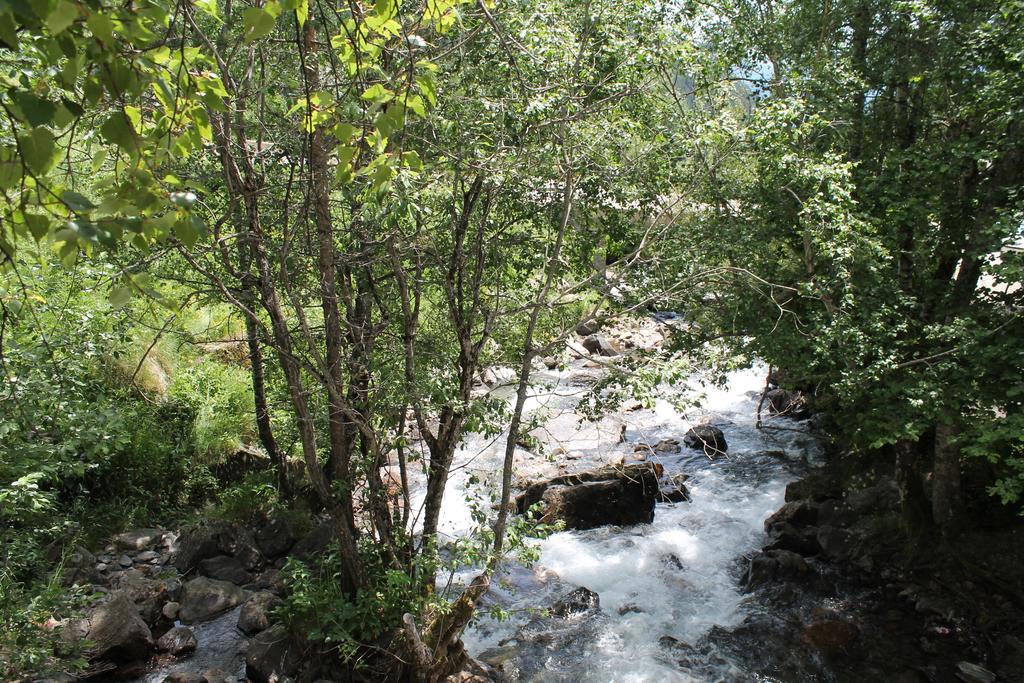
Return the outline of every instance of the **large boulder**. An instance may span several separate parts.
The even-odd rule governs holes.
[[[592,334],[583,339],[582,345],[590,354],[611,357],[619,355],[619,351],[601,334]]]
[[[198,568],[202,561],[223,555],[227,555],[237,558],[245,569],[251,572],[263,566],[264,560],[251,530],[224,520],[208,519],[199,522],[183,531],[177,543],[177,548],[172,559],[172,565],[182,573],[188,573]]]
[[[198,577],[188,582],[183,586],[179,612],[179,617],[182,622],[189,624],[203,621],[223,612],[242,604],[249,596],[249,592],[229,582],[216,580],[205,577]]]
[[[173,598],[179,586],[175,579],[167,580],[152,578],[139,569],[131,569],[114,575],[110,581],[110,587],[124,593],[135,605],[140,617],[149,625],[153,626],[161,619],[163,606]]]
[[[659,494],[659,477],[662,469],[653,463],[639,463],[622,466],[611,466],[570,475],[566,475],[531,484],[516,500],[517,512],[523,514],[536,503],[542,503],[544,521],[563,521],[567,528],[583,530],[607,525],[628,525],[653,522],[654,506]]]
[[[274,683],[285,680],[297,672],[302,662],[302,654],[292,641],[284,625],[276,625],[259,634],[252,640],[246,656],[246,677],[253,683]]]
[[[692,449],[701,450],[707,454],[712,456],[727,452],[728,446],[723,432],[720,428],[709,425],[699,425],[688,430],[684,436],[683,441],[685,446]]]
[[[244,585],[252,582],[253,575],[247,572],[241,561],[234,557],[221,555],[206,559],[199,563],[198,572],[205,576],[222,581],[226,581],[238,585]]]
[[[298,537],[295,527],[286,516],[279,514],[272,514],[257,531],[255,535],[256,542],[263,555],[270,559],[275,559],[286,555],[296,542]]]
[[[315,526],[301,539],[293,546],[290,554],[297,559],[302,560],[306,560],[326,549],[335,538],[333,526],[329,520],[325,520]]]
[[[119,664],[137,662],[147,658],[153,647],[153,641],[150,629],[138,614],[132,601],[124,592],[114,592],[90,614],[85,639],[92,644],[89,654],[89,660],[102,660]]]

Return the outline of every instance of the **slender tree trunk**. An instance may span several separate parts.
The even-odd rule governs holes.
[[[271,460],[276,472],[278,492],[284,498],[290,498],[291,493],[286,460],[280,449],[273,432],[266,393],[264,361],[256,323],[250,316],[245,316],[247,344],[250,362],[250,370],[254,399],[257,430],[261,443]],[[251,310],[255,310],[255,297],[250,295],[247,302]]]
[[[942,532],[944,536],[954,533],[954,522],[956,521],[961,503],[961,475],[960,450],[955,441],[958,432],[957,423],[958,417],[951,411],[946,411],[935,427],[935,441],[933,451],[934,456],[932,482],[932,517],[935,524]]]

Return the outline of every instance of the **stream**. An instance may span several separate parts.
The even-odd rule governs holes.
[[[686,473],[692,502],[658,503],[653,524],[559,532],[539,542],[540,559],[531,569],[514,564],[505,569],[487,599],[513,615],[502,622],[485,615],[466,632],[465,642],[470,654],[501,668],[512,681],[685,681],[752,680],[758,678],[703,639],[715,630],[734,628],[759,607],[740,588],[749,557],[764,541],[763,520],[782,505],[785,486],[822,457],[822,446],[799,423],[782,419],[766,420],[764,429],[756,429],[756,410],[766,374],[764,366],[730,374],[725,388],[705,387],[700,407],[679,413],[662,397],[652,407],[613,415],[595,423],[579,421],[573,407],[599,374],[578,360],[565,370],[538,372],[528,410],[541,416],[545,427],[533,433],[550,447],[559,446],[567,452],[546,458],[517,450],[517,471],[557,473],[586,469],[632,457],[634,443],[642,441],[653,444],[666,437],[681,440],[688,428],[702,422],[721,427],[729,444],[728,454],[711,459],[702,452],[683,448],[681,453],[657,453],[651,458],[663,465],[666,475]],[[472,525],[466,498],[472,496],[478,482],[493,483],[501,468],[502,444],[471,438],[461,451],[446,500],[443,530],[452,536],[467,532]],[[546,617],[538,611],[581,586],[600,595],[600,610],[572,619]],[[571,456],[570,469],[557,470],[557,461]],[[472,570],[454,577],[456,585],[470,580]]]

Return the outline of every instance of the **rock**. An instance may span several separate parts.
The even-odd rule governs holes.
[[[874,514],[898,511],[900,507],[900,490],[894,479],[884,478],[872,486],[848,492],[845,501],[851,510],[857,515]]]
[[[968,683],[993,683],[996,679],[996,675],[992,672],[978,665],[964,661],[957,663],[957,678]]]
[[[804,628],[802,635],[804,641],[813,648],[823,653],[832,655],[846,652],[858,635],[858,630],[856,626],[848,622],[837,619],[825,619],[813,623]]]
[[[136,662],[147,658],[153,646],[152,635],[149,628],[138,614],[134,604],[126,593],[114,591],[107,600],[96,608],[88,617],[88,629],[84,637],[93,644],[89,653],[90,660],[104,660],[117,663],[127,663]]]
[[[609,357],[619,356],[619,352],[602,334],[592,334],[583,339],[582,346],[591,354]]]
[[[658,496],[658,501],[671,503],[690,502],[690,494],[684,482],[688,479],[688,475],[679,473],[670,476],[667,481],[660,488]]]
[[[172,671],[168,676],[163,679],[163,683],[205,683],[205,679],[203,675],[197,672],[191,671]]]
[[[795,528],[801,528],[816,524],[818,515],[818,507],[809,501],[792,501],[786,503],[764,522],[764,529],[770,534],[774,529],[783,525],[789,525]]]
[[[165,532],[162,529],[140,529],[124,532],[113,537],[112,542],[117,549],[125,551],[134,551],[150,549],[161,541]]]
[[[169,621],[173,621],[177,619],[180,608],[180,603],[172,601],[164,604],[161,611],[163,617]]]
[[[205,576],[222,581],[226,581],[238,585],[244,585],[252,582],[253,577],[242,565],[241,561],[233,557],[223,555],[206,559],[199,563],[198,572]]]
[[[152,626],[160,620],[162,607],[171,598],[170,594],[174,587],[165,581],[148,577],[139,567],[118,574],[112,577],[110,584],[111,588],[123,592],[133,601],[139,614],[148,625]]]
[[[192,630],[184,626],[176,626],[169,630],[157,640],[156,645],[157,649],[162,652],[166,652],[177,657],[189,654],[195,651],[198,643],[195,635]]]
[[[816,538],[817,543],[823,555],[832,561],[842,561],[849,558],[854,545],[853,535],[848,530],[826,526],[822,526],[817,529]]]
[[[132,567],[134,563],[131,557],[127,555],[121,555],[118,560],[118,564],[123,568],[128,568]]]
[[[203,671],[202,676],[205,683],[228,683],[228,674],[220,669],[212,668]],[[235,679],[231,677],[232,683],[235,683]]]
[[[83,547],[79,546],[66,556],[61,576],[61,581],[65,586],[80,585],[102,582],[101,573],[108,568],[104,563],[98,562],[96,556]]]
[[[557,477],[530,485],[516,500],[517,512],[523,514],[533,505],[539,502],[543,504],[543,519],[549,522],[560,520],[565,522],[567,528],[588,529],[606,525],[628,525],[653,522],[654,506],[659,491],[658,480],[662,468],[650,462],[623,466],[611,466],[579,473]]]
[[[722,430],[716,427],[709,425],[700,425],[690,429],[684,436],[683,443],[689,448],[703,451],[709,455],[716,455],[726,452],[728,447]]]
[[[202,621],[239,605],[248,597],[248,592],[229,582],[215,580],[204,577],[198,577],[185,584],[182,591],[181,604],[179,615],[181,621],[188,624]]]
[[[550,610],[550,615],[562,618],[568,618],[600,610],[600,599],[597,593],[584,587],[580,587],[574,590],[556,602]]]
[[[270,627],[269,613],[282,601],[272,593],[264,591],[253,595],[243,606],[240,612],[238,622],[238,629],[250,637]]]
[[[810,474],[799,480],[789,483],[786,488],[785,498],[787,502],[806,499],[820,502],[829,499],[834,499],[842,497],[842,488],[838,480],[825,472],[818,471]]]
[[[803,557],[796,553],[785,550],[772,550],[757,554],[752,558],[745,581],[745,585],[748,590],[767,584],[779,579],[803,577],[811,571],[811,567]]]
[[[673,438],[665,438],[656,443],[653,448],[655,452],[666,453],[677,453],[681,452],[680,442]]]
[[[579,323],[575,329],[576,333],[582,337],[588,337],[597,333],[600,329],[600,325],[596,319],[590,318]]]
[[[177,549],[172,558],[172,565],[183,574],[190,572],[196,568],[201,561],[220,555],[229,553],[227,549],[235,532],[234,526],[223,520],[203,520],[183,531],[177,542]]]
[[[148,550],[138,554],[134,557],[134,561],[138,563],[152,563],[160,558],[160,554],[152,550]]]
[[[811,411],[805,397],[799,392],[792,392],[779,388],[768,391],[765,395],[766,403],[770,413],[798,420],[804,420],[811,416]]]
[[[560,364],[559,360],[553,357],[548,356],[544,358],[542,362],[548,370],[554,370],[558,368]]]
[[[821,550],[814,528],[798,529],[788,524],[783,523],[772,527],[771,542],[765,546],[765,550],[784,550],[793,552],[803,556],[810,556],[818,554]]]
[[[291,556],[301,560],[305,560],[323,551],[335,538],[333,527],[329,520],[322,522],[314,527],[310,532],[296,543],[292,549]]]
[[[284,625],[276,625],[259,634],[253,639],[246,657],[246,677],[253,683],[275,683],[291,676],[298,670],[302,660],[300,651],[293,646]]]
[[[252,583],[252,587],[256,590],[266,590],[278,595],[283,595],[285,587],[280,575],[280,570],[275,568],[270,568],[265,570],[255,577]]]

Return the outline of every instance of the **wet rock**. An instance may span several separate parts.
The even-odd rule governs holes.
[[[204,676],[200,673],[192,671],[183,670],[171,672],[168,676],[163,679],[163,683],[206,683]]]
[[[968,683],[993,683],[996,679],[996,675],[992,672],[976,664],[964,661],[957,663],[957,678]]]
[[[822,526],[817,529],[815,538],[822,554],[832,561],[842,561],[849,558],[854,548],[855,542],[854,536],[847,530],[828,526]]]
[[[784,525],[788,525],[798,529],[812,525],[817,522],[818,512],[817,506],[808,501],[801,500],[786,503],[765,521],[764,528],[770,534],[775,529]]]
[[[272,593],[264,591],[253,595],[243,606],[239,614],[238,629],[247,635],[251,636],[270,627],[269,613],[282,601]]]
[[[300,651],[294,647],[283,625],[276,625],[259,634],[253,639],[246,657],[246,677],[254,683],[275,683],[291,676],[299,669],[302,660]]]
[[[797,420],[804,420],[811,416],[811,410],[805,397],[799,392],[793,392],[779,388],[768,391],[764,396],[770,413],[780,416],[787,417]]]
[[[523,515],[533,504],[542,503],[544,520],[549,522],[559,520],[565,522],[567,528],[587,529],[608,525],[628,525],[653,522],[654,506],[659,491],[658,478],[661,469],[650,462],[623,466],[611,466],[570,475],[565,475],[530,485],[516,500],[517,512]]]
[[[723,431],[717,427],[709,425],[699,425],[688,430],[683,439],[684,445],[689,448],[703,451],[709,455],[717,455],[726,452],[728,447]]]
[[[176,626],[169,630],[157,640],[156,645],[157,649],[162,652],[166,652],[174,656],[179,657],[194,652],[198,643],[195,635],[192,630],[184,626]]]
[[[664,453],[677,453],[681,452],[680,442],[676,439],[672,438],[665,438],[656,443],[653,448],[655,452]]]
[[[765,550],[786,550],[805,556],[817,555],[821,550],[814,528],[798,529],[788,524],[782,523],[774,526],[771,535],[771,541],[765,546]]]
[[[161,541],[165,532],[159,529],[145,528],[125,532],[114,536],[112,540],[113,545],[119,550],[126,551],[134,551],[150,549]]]
[[[811,572],[811,567],[803,557],[795,552],[784,550],[770,550],[756,555],[752,558],[746,577],[745,584],[748,589],[753,589],[780,579],[800,579]]]
[[[141,661],[147,657],[153,646],[152,635],[148,626],[139,616],[131,599],[124,592],[114,592],[88,616],[88,629],[84,638],[93,644],[89,653],[89,660],[103,660],[121,664]]]
[[[249,596],[248,592],[231,583],[202,577],[198,577],[186,583],[183,588],[179,616],[183,623],[195,623],[209,618],[239,605]]]
[[[556,602],[550,610],[551,615],[562,618],[568,618],[600,610],[600,599],[597,593],[584,587],[580,587],[574,590]]]
[[[593,334],[583,339],[582,345],[590,354],[597,355],[608,357],[618,356],[619,352],[602,334]]]
[[[802,634],[803,639],[808,645],[822,653],[833,655],[848,651],[858,635],[858,628],[853,624],[837,619],[824,619],[813,623],[805,627]]]
[[[814,472],[799,480],[789,483],[786,488],[785,502],[807,499],[819,502],[829,499],[841,498],[842,494],[842,486],[836,478],[824,472]]]
[[[669,476],[667,481],[661,485],[658,495],[658,501],[671,503],[690,502],[690,493],[684,482],[688,480],[688,475],[684,474],[675,474]]]
[[[243,566],[240,560],[234,557],[223,555],[206,559],[199,563],[198,572],[205,576],[222,581],[226,581],[239,585],[244,585],[250,583],[253,577]]]

